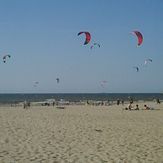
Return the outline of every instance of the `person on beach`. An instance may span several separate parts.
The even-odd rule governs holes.
[[[137,103],[135,110],[139,110],[139,107]]]
[[[117,100],[117,105],[121,104],[120,103],[120,100],[118,98]]]
[[[124,105],[124,100],[121,100],[122,105]]]
[[[146,104],[145,106],[144,104],[145,110],[150,110],[150,106],[149,108]]]
[[[54,108],[55,103],[53,100],[53,103],[52,104]]]
[[[108,98],[107,103],[107,105],[110,105],[110,100]]]
[[[30,107],[31,105],[31,103],[29,102],[27,102],[27,107]]]
[[[156,100],[157,104],[160,104],[160,101],[158,97]]]
[[[132,110],[133,106],[132,105],[133,102],[130,102],[129,106],[128,104],[128,109],[131,110]]]
[[[102,102],[101,100],[101,106],[105,105],[104,104],[103,100]]]
[[[27,105],[27,101],[25,100],[23,104],[23,108],[26,109]]]
[[[126,110],[132,110],[133,106],[132,107],[132,103],[131,101],[125,109]]]

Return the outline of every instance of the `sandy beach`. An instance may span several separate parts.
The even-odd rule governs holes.
[[[31,163],[29,162],[38,163],[108,163],[140,163],[144,162],[161,163],[163,162],[163,104],[156,104],[152,102],[146,103],[157,110],[144,110],[134,111],[122,110],[125,106],[119,105],[121,106],[112,105],[114,106],[66,106],[65,109],[57,109],[56,107],[36,106],[26,110],[21,107],[0,107],[0,163]],[[142,109],[144,103],[138,104]]]

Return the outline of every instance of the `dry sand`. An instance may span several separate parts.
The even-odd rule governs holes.
[[[64,109],[56,109],[56,107],[32,107],[26,111],[21,107],[13,108],[15,107],[0,107],[0,163],[80,163],[141,163],[146,162],[159,163],[163,163],[163,104],[158,105],[151,103],[148,104],[160,110],[148,110],[130,111],[122,110],[123,106],[68,106]],[[142,103],[139,105],[142,107]]]

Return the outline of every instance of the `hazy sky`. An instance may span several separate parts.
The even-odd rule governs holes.
[[[0,0],[0,55],[1,59],[0,66],[0,93],[22,93],[29,92],[58,93],[74,93],[78,92],[93,93],[99,93],[103,92],[107,93],[128,92],[163,92],[163,7],[163,0]],[[138,30],[144,35],[144,41],[141,47],[137,47],[137,38],[129,32],[134,30]],[[92,36],[91,43],[87,45],[83,45],[84,41],[84,35],[76,36],[79,31],[89,31]],[[97,42],[101,44],[101,48],[90,49],[91,44]],[[2,58],[6,54],[10,54],[11,58],[4,64]],[[144,67],[144,59],[150,58],[154,61]],[[102,88],[100,82],[104,80],[108,81]],[[138,66],[141,72],[136,72],[133,66]],[[39,81],[38,87],[34,87],[34,81]],[[60,82],[58,85],[55,78],[60,78]]]

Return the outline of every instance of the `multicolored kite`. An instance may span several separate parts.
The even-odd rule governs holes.
[[[140,46],[142,44],[143,40],[143,35],[138,31],[133,31],[132,34],[136,35],[138,40],[138,41],[137,45]]]
[[[91,36],[89,32],[80,32],[79,31],[78,36],[84,33],[86,37],[85,40],[84,45],[88,44],[90,42],[91,38]]]

